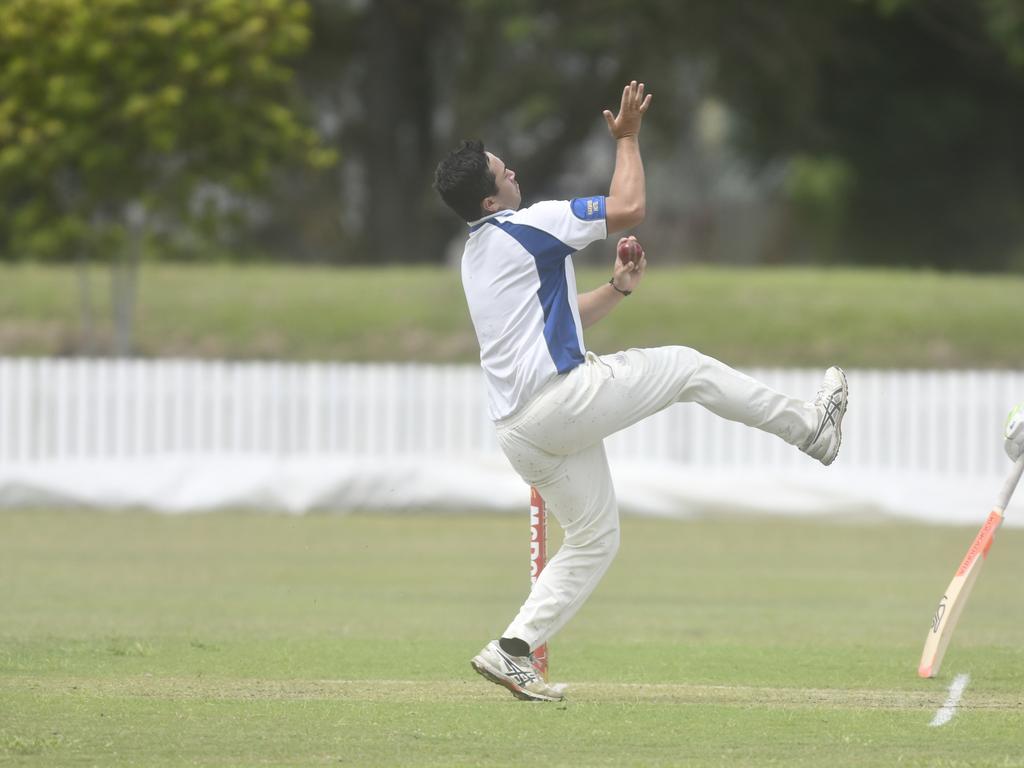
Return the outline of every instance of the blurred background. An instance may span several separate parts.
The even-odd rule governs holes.
[[[638,232],[653,264],[642,293],[587,337],[595,351],[680,342],[813,394],[816,370],[836,361],[851,369],[866,468],[944,473],[1000,474],[999,429],[1003,414],[1024,395],[1018,328],[1024,256],[1024,10],[1017,0],[686,1],[498,2],[491,0],[215,0],[6,0],[0,14],[0,463],[22,469],[6,501],[100,498],[81,484],[103,475],[91,466],[52,495],[24,494],[26,472],[98,460],[117,478],[125,461],[187,460],[189,478],[213,455],[238,461],[331,457],[327,476],[346,460],[393,468],[393,459],[495,454],[478,393],[475,342],[455,270],[465,230],[430,189],[436,162],[464,137],[480,137],[517,172],[525,201],[606,193],[615,155],[600,110],[616,107],[624,82],[641,79],[655,98],[641,137],[648,178],[648,219]],[[688,422],[666,426],[658,459],[688,465],[707,453]],[[270,506],[430,505],[436,497],[372,498],[297,493]],[[582,286],[603,282],[613,255],[607,243],[578,254]],[[742,437],[714,437],[717,452],[742,462]],[[217,504],[262,504],[258,495],[222,498]],[[855,392],[860,370],[875,396]],[[110,501],[148,504],[149,494]]]
[[[201,2],[11,2],[3,6],[0,245],[5,260],[107,258],[135,235],[147,257],[185,260],[267,260],[321,264],[442,263],[461,228],[438,204],[429,187],[436,160],[465,136],[480,137],[516,166],[528,200],[606,188],[612,162],[600,109],[615,106],[622,82],[640,77],[657,98],[643,135],[652,195],[646,238],[669,260],[681,262],[889,264],[984,270],[1024,269],[1020,210],[1024,73],[1024,11],[1015,0],[847,0],[832,2],[538,2],[351,0]]]

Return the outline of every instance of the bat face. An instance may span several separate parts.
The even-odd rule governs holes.
[[[942,599],[941,599],[932,621],[932,632],[937,633],[945,614],[948,603],[948,595],[943,595]]]
[[[1001,510],[995,509],[991,513],[973,541],[936,609],[921,657],[918,671],[919,677],[930,678],[938,674],[946,650],[962,611],[989,551],[995,533],[1003,519]]]
[[[1024,471],[1024,454],[1016,461],[1000,491],[995,506],[973,541],[936,609],[921,658],[918,671],[919,676],[929,678],[938,675],[944,654],[971,590],[990,549],[996,532],[1003,520],[1003,514]]]

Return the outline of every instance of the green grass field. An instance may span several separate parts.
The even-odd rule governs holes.
[[[686,522],[626,518],[621,554],[598,591],[551,647],[553,678],[573,684],[565,704],[522,703],[472,673],[467,659],[503,627],[526,590],[526,516],[278,516],[226,514],[169,518],[143,514],[4,511],[0,521],[0,764],[33,766],[306,765],[391,766],[1024,766],[1024,597],[1019,587],[1024,531],[1002,530],[938,680],[921,681],[914,672],[932,609],[974,533],[974,529],[726,517]],[[961,710],[947,726],[928,727],[955,673],[971,674]]]
[[[683,344],[736,365],[813,366],[835,361],[847,367],[979,367],[1020,368],[1020,342],[1006,322],[1019,315],[1024,275],[973,275],[891,270],[866,270],[665,268],[653,263],[642,287],[610,317],[587,331],[588,347],[602,354],[630,347]],[[244,267],[149,264],[141,271],[136,348],[142,355],[360,361],[474,362],[478,353],[456,270],[438,268],[342,269],[253,266]],[[0,265],[0,355],[66,355],[81,349],[79,294],[73,269],[30,265]],[[98,352],[110,350],[109,274],[96,268],[92,274]],[[587,269],[577,275],[581,291],[597,287],[607,279],[607,271]]]

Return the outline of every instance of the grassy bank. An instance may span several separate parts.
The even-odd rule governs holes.
[[[817,366],[834,361],[849,367],[1019,367],[1024,364],[1012,319],[1020,315],[1024,276],[982,276],[914,271],[776,269],[659,268],[653,265],[642,287],[609,318],[587,331],[588,347],[602,353],[630,347],[683,343],[735,364]],[[440,268],[333,269],[323,268],[148,265],[141,272],[136,339],[142,355],[313,360],[470,362],[476,360],[476,346],[456,271]],[[74,271],[68,268],[0,265],[0,355],[44,355],[81,353],[83,326],[79,288]],[[97,351],[108,350],[110,336],[109,275],[96,269],[91,277]],[[604,271],[582,270],[577,278],[582,291],[600,285],[607,277]]]

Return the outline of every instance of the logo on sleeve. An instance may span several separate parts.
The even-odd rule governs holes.
[[[570,203],[573,213],[577,218],[588,221],[593,220],[603,219],[605,215],[604,206],[605,198],[601,196],[581,198],[574,198]]]

